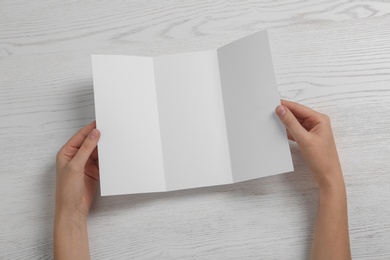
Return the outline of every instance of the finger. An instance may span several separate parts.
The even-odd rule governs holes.
[[[293,137],[289,131],[290,130],[286,130],[288,139],[292,141],[295,141],[294,137]]]
[[[297,119],[288,108],[283,105],[279,105],[275,110],[280,119],[285,126],[288,131],[294,139],[298,142],[305,139],[308,133],[299,122]]]
[[[96,128],[96,121],[94,121],[79,130],[77,133],[72,136],[64,146],[69,147],[76,148],[78,149],[82,144],[88,135],[92,130],[92,129]]]
[[[92,153],[90,157],[92,160],[92,161],[97,162],[98,158],[98,151],[97,146]]]
[[[90,131],[96,126],[96,122],[94,121],[88,125],[81,129],[66,142],[58,152],[57,155],[57,163],[64,164],[68,163],[71,159],[72,160],[81,145]]]
[[[99,180],[99,169],[95,161],[91,160],[91,157],[87,162],[85,168],[85,174],[89,177],[97,181]]]
[[[281,104],[288,108],[295,116],[299,118],[304,119],[311,117],[316,117],[317,119],[320,114],[310,108],[295,102],[285,100],[281,99]]]
[[[89,158],[87,164],[88,166],[88,164],[95,165],[98,170],[99,168],[98,153],[98,147],[96,147]]]
[[[84,194],[85,198],[85,202],[87,203],[87,208],[90,209],[92,202],[94,198],[94,193],[95,195],[98,183],[98,181],[97,180],[87,175],[84,175],[85,190]]]
[[[100,136],[100,132],[96,129],[92,129],[92,130],[88,135],[78,150],[72,161],[77,165],[84,168],[86,164],[86,163],[95,149],[99,140]]]

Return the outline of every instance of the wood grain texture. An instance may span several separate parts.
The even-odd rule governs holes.
[[[0,259],[52,259],[52,221],[54,210],[55,172],[55,154],[62,144],[79,128],[94,119],[94,110],[90,54],[111,53],[150,55],[186,51],[211,49],[264,28],[268,28],[277,79],[281,96],[303,103],[331,116],[334,130],[347,184],[352,255],[354,259],[390,259],[390,159],[390,1],[315,0],[267,1],[213,1],[209,0],[165,1],[150,0],[112,1],[42,1],[0,0],[0,246]],[[291,143],[295,172],[231,185],[162,193],[107,197],[97,197],[90,216],[89,231],[92,259],[308,259],[318,199],[316,186],[295,145]]]

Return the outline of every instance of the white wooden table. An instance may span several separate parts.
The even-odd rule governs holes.
[[[274,1],[152,0],[112,1],[0,0],[0,259],[52,259],[52,224],[54,209],[55,171],[55,153],[76,130],[94,119],[94,109],[90,54],[157,54],[211,49],[264,28],[268,29],[279,89],[282,97],[301,102],[331,116],[348,192],[351,245],[354,259],[390,259],[390,1],[341,1],[311,0]],[[165,193],[104,197],[97,196],[89,221],[89,233],[92,258],[97,259],[309,259],[310,250],[318,197],[316,185],[303,161],[295,144],[291,146],[296,172],[230,185]]]

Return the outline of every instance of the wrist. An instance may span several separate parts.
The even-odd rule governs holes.
[[[61,209],[56,209],[55,212],[55,226],[59,225],[60,226],[65,226],[74,227],[80,229],[86,229],[87,225],[87,217],[79,212],[80,211],[72,211]]]
[[[325,196],[331,194],[345,194],[346,192],[346,190],[344,180],[341,174],[337,178],[333,178],[330,180],[326,182],[322,183],[319,184],[320,196]]]
[[[312,171],[317,180],[320,190],[339,189],[343,187],[345,187],[344,180],[341,167],[340,164],[333,163],[335,164],[330,167],[323,167],[315,169],[312,169]]]
[[[88,236],[87,223],[86,218],[80,217],[76,214],[72,215],[63,213],[56,210],[54,222],[54,238],[53,242],[54,248],[54,259],[89,259],[89,253]]]

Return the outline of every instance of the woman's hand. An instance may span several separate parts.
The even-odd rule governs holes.
[[[297,103],[284,100],[282,100],[282,104],[276,108],[276,112],[286,128],[289,139],[297,142],[302,155],[315,177],[320,187],[319,205],[313,241],[311,259],[319,260],[326,259],[342,260],[351,258],[349,239],[346,191],[339,159],[332,131],[329,117]]]
[[[281,100],[282,105],[280,105],[276,108],[276,112],[287,129],[288,138],[291,140],[296,141],[300,149],[302,155],[316,179],[320,188],[325,188],[332,187],[339,184],[344,185],[342,175],[341,167],[332,131],[329,117],[297,103],[284,100]]]
[[[99,178],[97,145],[100,135],[99,131],[95,129],[96,125],[94,121],[77,132],[61,149],[57,155],[56,170],[57,174],[56,185],[56,213],[70,217],[75,217],[81,220],[86,220],[95,193]]]
[[[54,259],[89,259],[89,251],[87,229],[87,219],[91,204],[93,200],[99,178],[97,144],[100,137],[99,131],[95,129],[96,123],[92,122],[77,132],[60,150],[57,155],[56,168],[56,203],[54,227]]]

